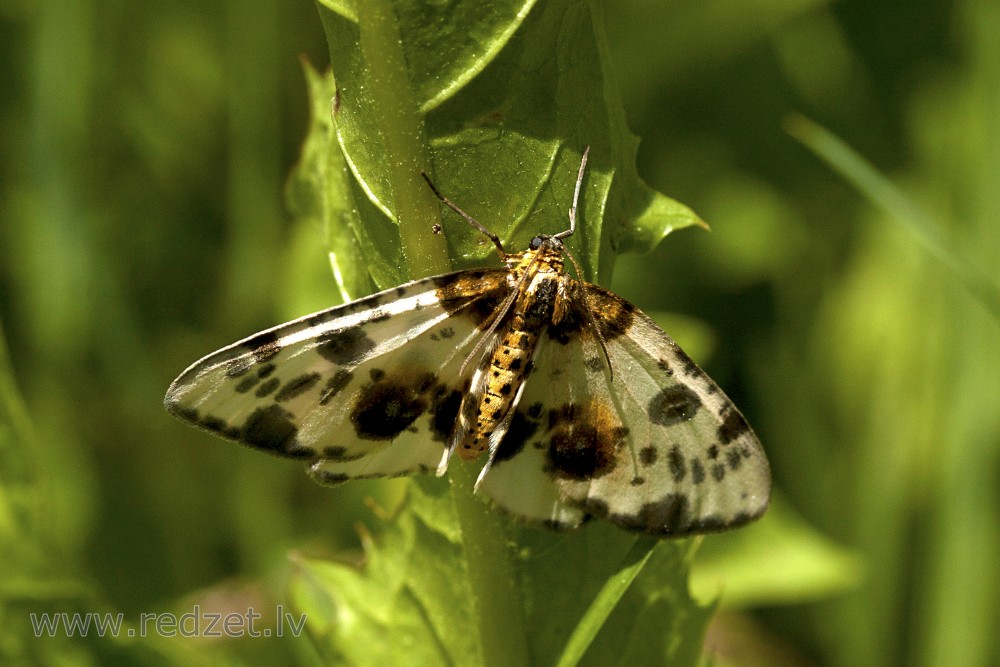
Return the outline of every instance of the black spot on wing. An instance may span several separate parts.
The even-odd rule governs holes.
[[[211,415],[202,416],[197,409],[183,406],[175,400],[166,400],[165,407],[169,414],[195,425],[228,438],[238,441],[242,439],[240,431],[222,419]]]
[[[208,415],[199,422],[199,425],[207,430],[221,434],[225,434],[229,428],[229,427],[226,421],[218,417]]]
[[[545,330],[548,337],[552,340],[564,345],[568,344],[573,338],[579,336],[583,327],[588,325],[585,313],[581,310],[581,306],[576,302],[571,300],[569,306],[559,321],[551,323]]]
[[[238,348],[244,351],[233,359],[229,361],[225,372],[228,377],[236,378],[245,374],[256,364],[261,364],[266,362],[280,351],[279,337],[277,333],[273,331],[260,333],[244,342]],[[260,373],[257,377],[264,377]]]
[[[718,429],[718,436],[721,444],[726,445],[738,439],[750,431],[749,425],[740,413],[734,408],[730,407]]]
[[[705,478],[705,470],[703,465],[700,460],[696,458],[690,459],[692,478],[692,482],[696,485],[701,484]]]
[[[338,485],[349,480],[349,476],[343,473],[336,473],[324,470],[319,470],[311,473],[311,475],[316,482],[323,485],[332,486]]]
[[[351,414],[351,419],[359,438],[371,440],[390,440],[396,437],[410,426],[426,409],[426,403],[411,387],[390,382],[372,384],[361,394]]]
[[[654,535],[673,536],[713,532],[745,524],[756,517],[743,513],[730,517],[715,515],[697,516],[692,509],[689,498],[682,493],[670,493],[656,501],[643,504],[636,513],[610,513],[607,503],[589,498],[580,506],[592,515],[608,519],[625,529],[642,532]]]
[[[375,347],[374,343],[359,326],[328,333],[322,335],[316,349],[323,358],[339,366],[343,366],[357,363],[370,351]]]
[[[678,359],[681,361],[684,373],[689,377],[696,376],[702,376],[704,374],[694,361],[675,343],[673,348]]]
[[[691,532],[693,524],[689,500],[682,494],[668,494],[658,501],[644,504],[635,514],[612,513],[606,502],[589,497],[579,505],[589,514],[607,519],[626,529],[660,535],[677,535]]]
[[[319,312],[306,317],[304,321],[307,328],[315,328],[331,320],[330,310]],[[335,310],[340,310],[337,307]]]
[[[195,424],[199,423],[199,413],[197,409],[190,407],[184,406],[177,401],[168,399],[165,403],[165,407],[168,413],[182,420]]]
[[[726,461],[730,469],[734,471],[740,467],[743,458],[739,450],[732,448],[726,449]]]
[[[320,405],[325,405],[334,398],[345,388],[349,385],[353,377],[353,373],[345,369],[340,369],[328,380],[321,393],[321,396],[319,401]]]
[[[598,478],[609,473],[615,468],[618,451],[623,444],[627,431],[618,421],[611,410],[602,404],[594,402],[581,406],[570,404],[552,410],[549,415],[550,439],[546,454],[547,460],[546,468],[560,478],[575,480],[588,480]]]
[[[571,422],[576,419],[577,405],[573,403],[569,403],[558,407],[550,409],[548,415],[548,430],[554,429],[564,422]]]
[[[590,427],[582,425],[556,432],[551,438],[548,453],[548,467],[556,474],[565,479],[586,480],[593,479],[606,474],[612,470],[615,464],[614,452],[609,442],[601,441],[597,431]]]
[[[409,375],[387,376],[382,380],[365,385],[355,400],[350,416],[358,437],[369,440],[391,440],[409,428],[421,414],[430,409],[435,397],[442,397],[443,391],[430,373],[414,373]]]
[[[238,393],[247,393],[256,386],[260,379],[254,375],[249,376],[243,376],[233,389]]]
[[[636,515],[628,515],[620,514],[609,517],[616,523],[628,529],[664,535],[685,533],[690,529],[692,522],[689,500],[685,495],[672,493],[655,502],[647,503],[642,506]]]
[[[682,482],[687,473],[687,467],[683,456],[679,448],[675,445],[670,450],[668,454],[668,466],[672,479],[676,482]]]
[[[290,400],[304,393],[313,387],[320,379],[320,374],[315,372],[302,375],[286,382],[275,396],[275,401],[280,402]]]
[[[701,399],[687,385],[677,384],[663,389],[651,399],[647,409],[650,418],[653,422],[662,425],[667,426],[692,419],[702,405]]]
[[[639,451],[639,457],[640,463],[645,466],[654,465],[658,458],[658,453],[655,447],[651,445],[644,447]]]
[[[458,417],[458,412],[462,402],[463,393],[457,390],[447,391],[446,387],[435,399],[432,409],[431,432],[434,439],[438,441],[447,441],[454,427]]]
[[[510,459],[522,451],[527,442],[534,436],[537,431],[539,424],[536,420],[530,419],[522,410],[517,410],[513,415],[506,434],[499,444],[493,460],[497,463]]]
[[[314,455],[313,451],[298,446],[296,442],[297,428],[293,422],[293,415],[279,406],[273,404],[266,407],[257,409],[249,415],[240,430],[240,440],[252,446],[279,454],[296,458],[307,458]]]
[[[247,349],[252,355],[256,363],[260,364],[265,362],[277,354],[281,349],[277,332],[273,331],[267,331],[256,335],[243,343],[243,347]]]
[[[249,365],[242,374],[236,375],[231,375],[231,377],[240,378],[239,381],[234,388],[237,393],[246,393],[258,385],[261,380],[269,376],[275,369],[275,365],[271,363],[266,363],[259,366],[255,372],[249,375],[246,372],[250,369]],[[243,359],[249,359],[245,355]],[[258,392],[258,396],[262,395]]]
[[[741,512],[730,518],[726,518],[716,515],[707,516],[696,520],[693,524],[689,532],[698,532],[702,533],[719,531],[743,525],[760,516]]]
[[[377,308],[385,303],[387,299],[393,299],[389,295],[390,289],[385,291],[368,296],[345,304],[319,314],[325,315],[328,321],[351,314],[364,311],[375,311]],[[407,291],[405,286],[400,286],[394,289],[395,298],[401,298],[406,295]]]
[[[277,389],[280,384],[280,380],[277,378],[269,378],[259,386],[255,392],[255,396],[259,398],[264,398]]]

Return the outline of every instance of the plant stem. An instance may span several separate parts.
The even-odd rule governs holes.
[[[473,497],[475,469],[455,457],[449,469],[453,497],[461,528],[468,570],[469,585],[472,591],[484,664],[490,667],[515,667],[530,664],[522,598],[517,590],[517,581],[510,561],[500,514],[490,509],[481,499]]]
[[[388,173],[394,197],[395,210],[403,252],[408,264],[406,269],[411,278],[445,272],[450,268],[444,239],[431,233],[433,225],[440,222],[440,210],[437,200],[420,177],[421,172],[427,170],[430,162],[424,150],[427,145],[422,118],[418,112],[418,104],[411,87],[396,17],[388,0],[365,0],[357,4],[361,49],[368,68],[367,84],[370,88],[378,124],[388,160]]]

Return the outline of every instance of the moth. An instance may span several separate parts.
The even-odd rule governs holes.
[[[566,231],[537,235],[523,252],[507,253],[498,237],[440,193],[423,175],[440,200],[491,240],[505,266],[460,271],[418,280],[283,324],[241,340],[194,363],[173,382],[165,397],[166,411],[184,421],[251,447],[306,462],[308,473],[320,483],[431,472],[443,475],[454,454],[467,461],[484,460],[474,489],[511,515],[557,528],[573,528],[595,515],[628,529],[667,537],[729,529],[759,518],[769,503],[770,473],[765,454],[747,421],[721,390],[648,316],[614,293],[568,274],[564,258],[576,264],[563,242],[573,234],[589,148],[582,155]]]

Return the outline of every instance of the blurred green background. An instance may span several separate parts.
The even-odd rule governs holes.
[[[926,1],[708,0],[704,2],[623,0],[603,5],[611,56],[632,128],[642,139],[638,169],[649,184],[693,207],[713,228],[711,235],[690,229],[670,236],[652,256],[620,258],[613,289],[677,326],[670,331],[728,392],[755,426],[773,463],[777,512],[827,549],[827,574],[796,581],[793,560],[758,559],[755,584],[733,598],[708,635],[718,659],[731,664],[980,665],[1000,663],[1000,321],[907,232],[782,130],[787,113],[799,111],[834,131],[899,185],[932,219],[961,262],[1000,275],[1000,6],[993,0]],[[283,205],[283,188],[307,128],[308,102],[299,57],[326,64],[325,38],[313,4],[268,1],[135,3],[122,0],[6,1],[0,6],[0,321],[7,350],[0,360],[0,654],[32,663],[185,662],[204,650],[235,659],[312,660],[301,641],[249,639],[217,643],[34,640],[25,616],[35,610],[157,611],[265,606],[280,600],[290,550],[329,556],[357,550],[356,523],[371,520],[363,498],[394,492],[365,482],[326,490],[306,479],[300,468],[189,430],[163,413],[161,399],[170,381],[193,359],[256,330],[337,302],[319,228],[293,224]],[[740,534],[751,545],[764,522]]]

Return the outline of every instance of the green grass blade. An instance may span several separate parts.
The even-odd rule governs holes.
[[[956,276],[969,292],[1000,319],[1000,287],[977,268],[961,257],[939,231],[940,227],[902,192],[861,156],[830,131],[798,114],[792,114],[785,119],[785,130],[812,151],[859,190],[876,206],[897,220],[916,237],[930,254]]]
[[[578,664],[609,616],[614,610],[623,596],[649,560],[658,542],[654,537],[639,537],[624,559],[622,568],[614,575],[608,578],[598,594],[573,631],[558,662],[556,667],[573,667]]]

